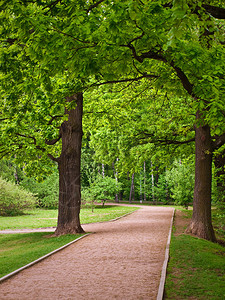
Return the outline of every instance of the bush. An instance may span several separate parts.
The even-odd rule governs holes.
[[[82,206],[87,208],[91,208],[93,213],[95,206],[95,199],[93,195],[91,194],[90,187],[86,187],[84,188],[83,188],[81,192],[81,196]]]
[[[36,199],[32,193],[28,192],[24,189],[15,184],[12,183],[5,180],[0,177],[0,215],[3,216],[17,215],[22,213],[24,211],[23,210],[35,207],[36,201]]]
[[[85,205],[90,205],[93,210],[94,202],[95,201],[101,201],[104,206],[105,201],[108,200],[115,200],[115,195],[118,194],[122,187],[122,183],[118,182],[113,178],[107,176],[103,177],[99,174],[96,179],[90,185],[90,187],[86,188],[82,191],[82,200]]]
[[[37,204],[37,206],[49,209],[53,209],[58,208],[59,190],[59,181],[57,172],[51,174],[51,175],[41,182],[37,182],[35,179],[31,178],[26,178],[22,181],[21,185],[27,190],[28,190],[34,194],[35,194],[38,199]]]

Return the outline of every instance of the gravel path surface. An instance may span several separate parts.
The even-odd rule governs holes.
[[[57,299],[64,300],[109,300],[113,299],[126,300],[135,300],[156,299],[159,285],[161,272],[165,255],[165,251],[173,209],[162,207],[142,207],[141,209],[125,217],[114,222],[99,223],[83,225],[85,231],[95,233],[86,237],[44,260],[1,283],[0,288],[0,299],[15,300],[41,300],[45,299],[53,300]]]

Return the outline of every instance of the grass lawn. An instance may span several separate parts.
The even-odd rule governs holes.
[[[0,234],[0,278],[52,251],[80,237],[82,235],[66,235],[58,237],[52,237],[50,233],[26,233],[22,234]],[[37,209],[28,212],[24,215],[15,217],[0,217],[0,229],[38,228],[39,227],[49,227],[56,226],[57,218],[57,210],[47,210]],[[105,208],[100,207],[96,208],[92,213],[91,209],[81,209],[81,223],[88,223],[111,220],[131,212],[138,209],[133,207],[106,206]]]
[[[0,216],[0,230],[9,229],[34,228],[49,227],[54,227],[57,223],[57,219],[58,211],[56,210],[34,209],[36,210],[27,210],[24,215],[18,216],[6,217]],[[112,206],[108,205],[104,207],[98,206],[92,213],[91,209],[82,208],[80,214],[81,223],[83,224],[97,222],[108,221],[115,218],[119,217],[127,213],[137,210],[138,208],[134,207],[120,206]]]
[[[225,248],[221,245],[217,244],[185,234],[176,234],[176,215],[175,217],[174,230],[172,236],[170,250],[170,258],[168,266],[165,290],[165,299],[181,300],[190,299],[210,299],[217,300],[225,299]],[[190,217],[190,212],[183,212],[183,216],[179,216],[184,218],[188,221]],[[216,220],[216,211],[213,211],[213,216],[214,224],[218,229],[220,226],[215,224]],[[224,232],[218,231],[220,240],[224,239]]]
[[[47,233],[35,232],[37,233],[15,234],[0,234],[0,278],[27,264],[68,243],[80,237],[82,235],[66,235],[58,237],[51,237],[51,234]]]

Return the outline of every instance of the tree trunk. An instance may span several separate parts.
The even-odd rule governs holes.
[[[225,150],[223,150],[222,153],[217,154],[214,161],[215,162],[217,182],[217,187],[219,194],[220,203],[225,203],[225,180],[224,182],[225,176]]]
[[[105,175],[105,167],[103,163],[102,165],[102,176],[104,179]]]
[[[189,232],[201,238],[212,241],[216,240],[212,224],[211,217],[211,195],[212,173],[212,142],[210,132],[210,127],[207,125],[203,126],[195,127],[195,187],[194,191],[193,212],[192,218],[189,226],[186,231]],[[199,114],[197,114],[198,121],[200,118]]]
[[[141,171],[140,174],[140,203],[142,203],[143,202],[142,197],[142,180]]]
[[[114,177],[116,181],[117,187],[118,185],[118,173],[115,169],[115,165],[113,161],[112,165],[114,176]],[[115,202],[118,203],[119,203],[118,193],[116,193],[115,196]],[[120,159],[118,158],[115,160],[117,161]]]
[[[152,200],[154,203],[155,199],[155,189],[154,178],[154,174],[153,165],[151,161],[151,165],[152,171],[151,169],[152,173],[151,175],[152,181]]]
[[[144,201],[146,201],[146,163],[144,160],[144,167],[143,165],[144,169]]]
[[[64,121],[61,126],[62,146],[61,154],[58,160],[59,180],[59,199],[58,222],[55,233],[56,235],[69,234],[82,233],[84,232],[81,226],[79,214],[80,214],[81,197],[80,180],[80,164],[81,152],[82,130],[83,97],[82,93],[78,93],[67,99],[68,103],[74,101],[76,104],[76,108],[69,111],[66,110],[65,113],[68,114],[68,121]]]
[[[133,173],[132,176],[131,185],[129,199],[129,203],[132,203],[132,198],[134,199],[134,196],[133,197],[131,196],[134,195],[134,183],[134,179],[135,173]]]

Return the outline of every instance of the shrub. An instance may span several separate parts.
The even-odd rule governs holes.
[[[21,184],[23,187],[36,195],[38,199],[37,204],[40,208],[41,207],[49,209],[53,209],[58,208],[59,188],[59,181],[57,172],[54,172],[44,180],[42,182],[38,182],[33,178],[25,178]]]
[[[101,201],[104,206],[105,201],[108,200],[113,200],[115,199],[115,195],[121,190],[122,186],[123,185],[119,182],[118,182],[113,178],[107,176],[103,177],[99,174],[94,181],[90,184],[90,187],[86,188],[82,191],[82,200],[85,205],[87,205],[91,206],[93,211],[94,201]]]
[[[194,172],[193,165],[189,165],[185,163],[185,161],[181,163],[176,162],[173,168],[169,171],[167,171],[166,178],[167,181],[171,187],[172,197],[175,201],[175,204],[185,206],[183,207],[188,208],[188,205],[192,203],[193,202],[194,186]]]
[[[28,192],[23,188],[11,182],[9,182],[5,180],[0,177],[0,215],[3,216],[16,215],[20,214],[26,209],[32,208],[34,207],[36,203],[36,199],[34,195],[32,193]]]
[[[83,188],[81,192],[81,196],[82,206],[86,207],[87,208],[91,208],[93,213],[95,205],[95,199],[93,195],[91,194],[90,187],[86,187],[84,188]]]

